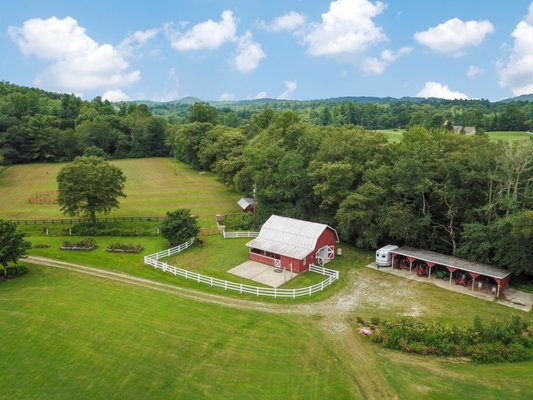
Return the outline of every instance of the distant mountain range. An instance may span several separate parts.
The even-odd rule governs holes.
[[[229,100],[219,101],[215,101],[203,100],[196,97],[188,96],[181,99],[165,102],[160,102],[148,100],[135,100],[134,103],[139,104],[154,105],[159,104],[161,105],[166,104],[170,105],[175,104],[190,105],[199,102],[207,102],[213,105],[239,105],[260,104],[290,102],[304,103],[311,102],[336,103],[341,102],[372,103],[376,104],[393,102],[397,101],[402,102],[412,102],[414,103],[429,102],[454,101],[445,99],[435,98],[405,97],[398,98],[390,97],[356,96],[350,96],[322,99],[300,100],[284,100],[268,98],[245,100],[237,100],[233,101]],[[493,103],[508,103],[518,101],[529,101],[533,102],[533,94],[529,94],[505,99],[495,102],[491,102],[488,100],[481,100]],[[475,100],[456,100],[459,101],[477,101]]]

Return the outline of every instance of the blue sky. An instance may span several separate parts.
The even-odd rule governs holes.
[[[347,96],[431,96],[447,98],[486,98],[494,100],[533,92],[533,4],[531,0],[392,0],[386,1],[360,0],[312,1],[295,0],[183,1],[100,1],[18,0],[0,5],[0,50],[3,60],[0,66],[0,79],[23,85],[40,87],[49,90],[75,93],[87,99],[100,95],[111,100],[138,99],[169,101],[188,96],[195,96],[205,100],[232,100],[260,98],[314,99]]]

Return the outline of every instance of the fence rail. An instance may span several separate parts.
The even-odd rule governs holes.
[[[12,222],[21,225],[36,225],[59,224],[65,224],[87,222],[87,219],[79,218],[75,219],[44,219],[22,220],[9,220]],[[166,217],[155,217],[108,217],[96,218],[96,222],[131,222],[154,221],[161,221]]]
[[[225,239],[234,238],[253,238],[257,237],[259,233],[258,232],[248,231],[240,231],[228,232],[224,230],[225,231],[222,231],[223,236]]]
[[[153,267],[172,274],[204,284],[238,292],[267,297],[282,298],[294,298],[305,296],[310,296],[323,290],[339,279],[339,272],[334,270],[314,265],[310,265],[309,271],[323,275],[328,277],[326,279],[314,285],[302,288],[294,289],[288,289],[268,288],[236,283],[204,275],[176,267],[164,262],[159,261],[159,259],[184,251],[194,243],[194,238],[179,246],[172,248],[150,255],[144,256],[144,263]]]

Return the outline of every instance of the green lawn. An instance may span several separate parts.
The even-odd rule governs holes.
[[[529,399],[533,397],[533,361],[511,364],[477,365],[462,361],[412,355],[384,349],[359,336],[354,336],[349,348],[334,343],[339,333],[320,329],[322,321],[318,318],[238,310],[186,300],[174,295],[52,268],[30,266],[30,274],[12,281],[0,282],[0,334],[2,338],[0,365],[3,375],[0,385],[0,397],[8,399],[116,398],[125,399],[143,398],[216,399],[355,399],[364,397],[359,391],[363,370],[373,379],[382,379],[392,397],[399,399]],[[508,308],[361,267],[357,269],[357,280],[364,281],[354,294],[362,313],[379,317],[398,316],[419,301],[420,317],[440,320],[465,321],[478,314],[485,318],[508,316],[510,312]]]
[[[385,134],[391,142],[400,142],[405,131],[405,129],[380,129],[382,130],[378,130],[375,132],[380,132]]]
[[[214,174],[196,171],[181,163],[175,168],[171,158],[119,159],[112,162],[122,169],[127,178],[125,190],[127,198],[121,200],[121,208],[109,216],[164,216],[166,212],[179,208],[189,208],[197,216],[202,227],[207,228],[215,228],[215,214],[219,213],[226,214],[240,211],[236,203],[240,196],[217,181]],[[41,219],[64,218],[57,205],[49,205],[29,204],[28,197],[37,192],[57,190],[56,175],[63,164],[24,164],[6,168],[4,172],[0,172],[0,217],[10,219]]]
[[[186,300],[170,294],[108,281],[66,271],[31,266],[29,275],[12,281],[0,282],[0,336],[2,340],[0,351],[0,397],[7,399],[302,399],[362,399],[352,378],[346,371],[347,358],[329,349],[322,333],[303,317],[285,316],[238,310]]]
[[[187,280],[144,265],[142,256],[162,250],[168,247],[168,241],[159,237],[94,237],[98,247],[94,250],[89,252],[75,251],[63,251],[59,248],[65,240],[76,241],[84,237],[61,237],[31,236],[26,238],[34,245],[49,244],[50,248],[34,248],[29,251],[30,255],[41,256],[82,265],[98,267],[121,272],[161,282],[219,293],[224,293],[241,298],[257,298],[253,296],[230,292],[226,292],[222,289],[201,285],[194,281]],[[248,260],[248,249],[244,244],[251,239],[224,239],[221,235],[203,236],[204,243],[202,247],[195,245],[182,253],[163,259],[171,265],[209,276],[234,282],[257,286],[264,286],[253,281],[238,277],[226,271]],[[371,262],[371,253],[343,244],[343,256],[337,258],[328,264],[328,268],[339,270],[341,274],[340,280],[321,293],[316,294],[311,298],[306,297],[294,300],[276,300],[290,302],[314,301],[330,296],[344,286],[347,272],[352,268],[363,266]],[[298,288],[310,286],[324,280],[324,276],[315,273],[307,272],[284,284],[283,288]],[[117,241],[129,243],[141,244],[146,250],[138,254],[122,254],[110,253],[106,251],[107,245]]]
[[[487,136],[492,140],[517,141],[515,140],[528,140],[533,137],[533,135],[527,132],[521,131],[490,131],[492,132],[487,132]]]
[[[509,141],[524,140],[528,140],[533,137],[533,134],[527,132],[521,131],[492,131],[486,133],[489,138],[494,141],[499,140]],[[382,129],[375,132],[381,132],[387,135],[390,141],[395,142],[400,142],[405,131],[404,129]]]

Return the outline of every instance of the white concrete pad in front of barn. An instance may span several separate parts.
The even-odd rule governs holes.
[[[254,261],[249,260],[231,269],[227,272],[240,277],[248,279],[271,287],[276,288],[284,284],[284,283],[297,276],[298,274],[285,270],[281,271],[271,266]]]

